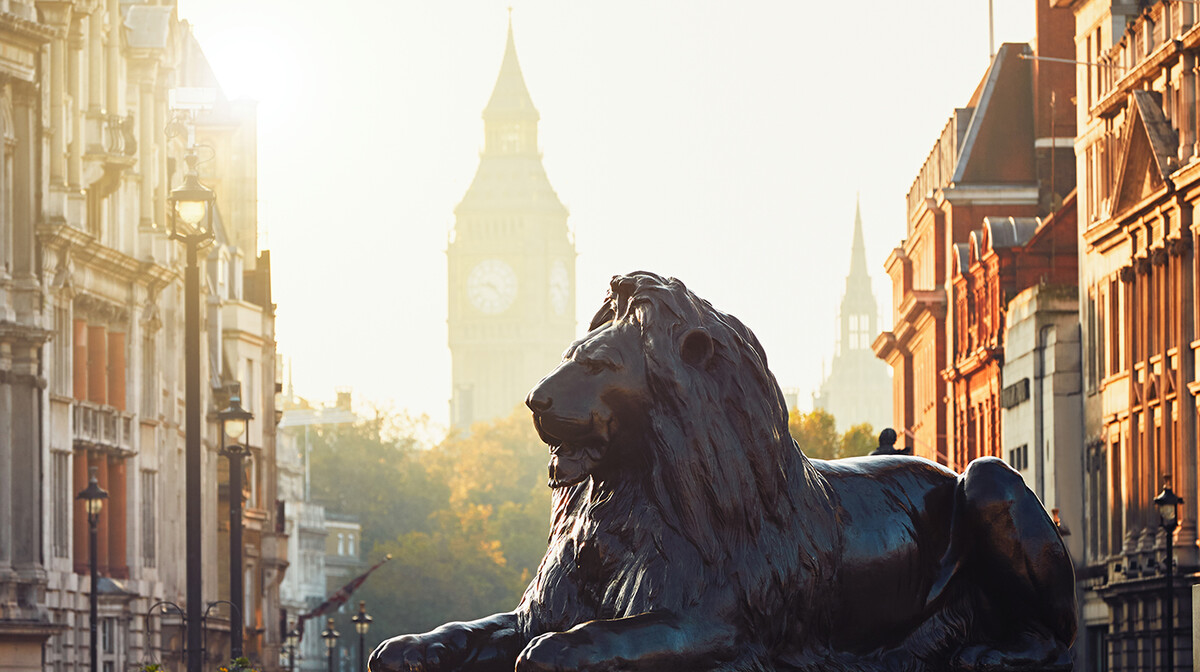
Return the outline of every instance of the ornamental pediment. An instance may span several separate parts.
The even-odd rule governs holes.
[[[1178,146],[1178,138],[1165,116],[1161,104],[1161,95],[1154,91],[1137,90],[1130,94],[1129,114],[1121,133],[1120,150],[1114,187],[1112,213],[1119,214],[1126,211],[1166,188],[1170,187],[1168,176],[1177,166],[1176,154]]]

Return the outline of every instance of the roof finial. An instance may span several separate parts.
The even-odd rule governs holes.
[[[507,7],[509,21],[511,25],[511,23],[513,7],[511,5]]]

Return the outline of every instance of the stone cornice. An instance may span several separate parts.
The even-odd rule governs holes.
[[[65,36],[65,30],[36,22],[27,20],[10,13],[0,12],[0,33],[8,33],[41,44],[47,43],[56,37]]]
[[[83,264],[127,283],[140,283],[148,285],[167,284],[178,275],[172,270],[151,261],[141,261],[135,258],[100,244],[91,234],[65,224],[40,224],[37,228],[37,238],[48,250],[59,251],[65,246],[70,248],[70,257],[77,268]]]

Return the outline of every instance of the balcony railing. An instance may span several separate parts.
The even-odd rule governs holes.
[[[133,450],[133,415],[124,413],[113,407],[85,401],[75,401],[73,408],[73,439],[75,444],[82,444],[88,447],[100,447],[124,450]]]

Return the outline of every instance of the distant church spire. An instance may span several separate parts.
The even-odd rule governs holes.
[[[849,290],[851,282],[865,281],[868,288],[870,285],[869,274],[866,267],[866,256],[859,199],[856,194],[856,204],[850,270],[847,280],[847,289]]]
[[[826,410],[834,415],[839,432],[865,421],[877,429],[891,423],[891,386],[886,365],[874,357],[871,344],[879,332],[877,306],[867,265],[860,204],[856,196],[856,203],[850,265],[838,318],[838,344],[827,377],[823,376],[823,383],[814,398],[814,407]]]

